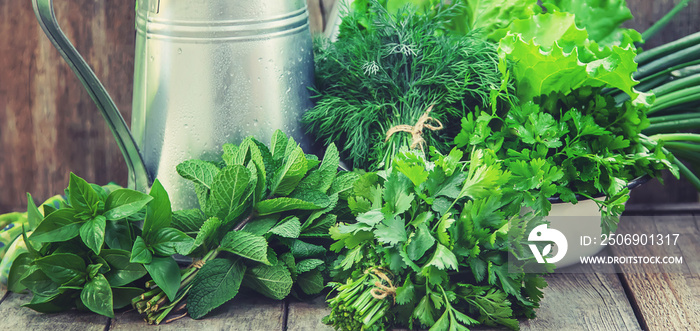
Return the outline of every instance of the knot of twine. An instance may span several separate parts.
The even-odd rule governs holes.
[[[191,267],[193,267],[197,269],[201,269],[203,266],[205,262],[202,260],[197,260],[193,262],[192,261]]]
[[[397,288],[393,286],[392,282],[386,274],[377,269],[370,270],[380,278],[386,282],[389,286],[384,285],[379,281],[375,281],[374,285],[375,287],[370,290],[370,294],[376,299],[380,300],[384,299],[388,296],[391,296],[395,304],[396,301],[396,290]]]
[[[424,127],[433,131],[437,131],[443,129],[443,124],[438,120],[429,116],[430,113],[434,105],[431,105],[421,116],[413,126],[405,124],[395,126],[389,129],[386,133],[386,137],[385,142],[388,141],[393,134],[399,132],[409,132],[412,136],[412,144],[409,146],[413,149],[419,146],[423,149],[423,145],[425,141],[422,136]],[[436,126],[429,123],[429,121],[433,122]]]

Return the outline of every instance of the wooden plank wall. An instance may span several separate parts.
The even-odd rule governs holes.
[[[0,0],[0,213],[23,209],[26,203],[25,192],[31,192],[39,201],[62,192],[67,185],[70,170],[92,182],[103,184],[112,181],[126,185],[126,168],[117,146],[90,98],[38,26],[29,1]],[[59,24],[105,85],[128,123],[130,122],[133,71],[134,27],[133,1],[73,0],[55,2]],[[669,180],[664,188],[652,183],[635,192],[633,200],[641,203],[658,202],[682,202],[697,201],[697,193],[686,183]],[[696,0],[667,28],[651,44],[660,44],[695,31],[700,31],[700,4]],[[631,10],[637,16],[630,26],[643,30],[670,9],[676,0],[628,0]],[[308,0],[312,31],[321,31],[335,0]]]

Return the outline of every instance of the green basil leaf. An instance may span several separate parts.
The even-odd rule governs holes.
[[[131,300],[136,297],[144,293],[144,290],[140,288],[130,287],[112,287],[113,303],[113,309],[120,309],[131,305]]]
[[[92,264],[87,266],[87,270],[88,278],[91,279],[95,277],[103,266],[102,264]]]
[[[264,237],[256,235],[243,231],[233,231],[226,234],[221,242],[221,249],[238,255],[251,260],[267,264],[270,264],[267,254],[268,245],[267,241]]]
[[[54,253],[54,254],[41,258],[35,260],[35,264],[51,279],[58,284],[63,284],[78,276],[86,276],[86,266],[85,261],[81,257],[74,254],[66,253]]]
[[[25,273],[20,280],[21,284],[28,289],[35,295],[44,296],[53,296],[57,294],[59,285],[46,275],[40,268],[36,266],[31,266]]]
[[[76,211],[72,209],[59,209],[45,217],[45,218],[38,226],[29,238],[31,241],[39,243],[44,242],[57,242],[69,240],[79,235],[82,224],[75,219]]]
[[[131,229],[128,222],[121,221],[111,221],[107,220],[105,228],[105,236],[104,243],[111,249],[120,249],[124,250],[131,251],[133,243],[131,237]]]
[[[104,260],[108,263],[111,268],[108,272],[104,273],[106,279],[112,287],[121,287],[141,278],[147,274],[146,269],[141,264],[129,262],[131,254],[130,251],[110,249],[104,249],[101,254]]]
[[[113,298],[112,291],[109,284],[104,275],[98,274],[93,279],[86,283],[80,295],[81,301],[87,308],[96,313],[102,315],[112,318],[114,317],[113,306]]]
[[[144,240],[140,235],[135,239],[131,253],[130,262],[135,263],[142,263],[144,264],[151,263],[152,259],[152,253],[148,248]]]
[[[170,227],[159,229],[152,239],[150,246],[153,250],[154,254],[162,256],[170,256],[177,253],[185,255],[189,254],[193,248],[195,239],[181,231]]]
[[[42,221],[44,217],[39,210],[36,205],[32,198],[31,194],[27,193],[28,204],[27,209],[27,221],[29,226],[28,229],[35,229],[38,225]]]
[[[151,262],[144,265],[149,274],[155,282],[158,287],[160,287],[167,296],[169,300],[173,301],[174,300],[180,285],[180,270],[175,260],[171,257],[153,257]]]
[[[41,313],[57,313],[67,311],[72,309],[73,291],[65,291],[61,293],[57,292],[49,296],[45,296],[34,293],[32,300],[28,303],[21,306],[23,306],[34,310]]]
[[[26,287],[20,283],[22,278],[31,267],[31,264],[33,260],[28,253],[25,252],[17,256],[11,265],[10,269],[8,273],[8,280],[7,287],[9,291],[17,293],[23,291]]]
[[[225,168],[215,177],[212,186],[210,201],[211,207],[215,215],[221,219],[225,219],[237,209],[242,202],[241,199],[249,187],[250,175],[250,171],[245,167],[238,165],[233,165]]]
[[[243,280],[243,285],[259,293],[276,300],[282,300],[290,293],[293,282],[290,272],[284,265],[279,264],[275,266],[259,265],[247,269],[245,276]]]
[[[96,213],[100,200],[99,196],[90,184],[83,179],[71,172],[69,184],[70,197],[71,206],[78,211],[83,212]]]
[[[153,198],[152,196],[134,190],[126,189],[117,189],[109,194],[106,200],[104,216],[105,216],[107,220],[116,220],[125,218],[136,213],[145,207]]]
[[[92,219],[82,224],[79,230],[81,238],[84,244],[94,252],[99,255],[101,249],[104,242],[105,236],[106,218],[101,215],[97,215]]]
[[[235,297],[239,290],[241,283],[246,271],[246,266],[238,259],[231,259],[217,258],[204,264],[195,277],[187,299],[188,312],[193,319],[198,319],[203,317],[213,309],[219,306]]]
[[[170,226],[172,219],[172,212],[170,200],[168,194],[160,182],[156,179],[152,186],[150,194],[154,199],[148,204],[146,217],[144,221],[142,236],[147,239],[154,235],[162,228]]]

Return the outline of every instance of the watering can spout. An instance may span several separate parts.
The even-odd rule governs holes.
[[[148,172],[142,157],[127,125],[107,91],[85,61],[58,26],[53,9],[53,0],[32,0],[33,8],[41,27],[49,39],[69,65],[81,82],[97,106],[114,136],[119,147],[125,159],[129,172],[129,187],[146,193],[152,183],[153,178]]]

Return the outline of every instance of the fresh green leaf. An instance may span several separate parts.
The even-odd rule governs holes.
[[[103,215],[98,215],[93,218],[83,223],[79,230],[81,239],[86,246],[92,250],[95,254],[99,255],[105,240],[106,219]]]
[[[106,199],[104,217],[108,220],[117,220],[125,218],[134,214],[143,209],[153,198],[153,197],[137,191],[126,189],[117,189],[109,194]]]
[[[100,198],[91,185],[84,180],[71,172],[70,177],[69,186],[71,206],[77,210],[83,212],[96,213],[100,200]]]
[[[240,212],[239,206],[244,202],[241,199],[247,191],[251,175],[250,171],[243,166],[237,165],[233,165],[225,168],[216,175],[212,184],[211,199],[212,208],[216,216],[224,220],[228,220],[232,217],[237,217],[236,213]]]
[[[147,239],[156,234],[161,229],[170,226],[172,219],[172,212],[170,200],[168,194],[158,180],[156,179],[153,184],[149,195],[153,197],[153,200],[148,204],[146,217],[143,224],[143,229],[142,236]]]
[[[154,280],[156,284],[167,296],[169,300],[173,301],[177,293],[180,283],[180,270],[175,260],[171,257],[158,257],[154,256],[150,263],[145,263],[144,266],[153,280]]]
[[[325,201],[320,202],[321,204],[319,205],[313,202],[308,202],[303,200],[285,197],[270,199],[262,201],[256,205],[257,213],[262,216],[296,209],[301,210],[313,210],[325,208],[330,202],[327,197]]]
[[[172,227],[186,233],[194,233],[198,231],[202,226],[207,219],[200,209],[190,209],[188,210],[182,210],[174,211],[172,217]]]
[[[179,254],[186,255],[190,253],[196,240],[181,231],[170,227],[166,227],[158,230],[149,243],[152,250],[155,255],[164,256],[170,256],[177,253]]]
[[[76,218],[76,212],[72,209],[59,209],[45,217],[35,230],[29,237],[31,241],[39,243],[44,242],[59,242],[69,240],[79,235],[82,224]]]
[[[130,262],[135,263],[139,263],[146,264],[151,263],[153,257],[151,252],[148,248],[146,243],[141,236],[137,236],[133,243],[133,247],[131,253]]]
[[[244,276],[246,273],[246,266],[238,259],[230,259],[218,258],[213,260],[206,262],[202,268],[195,277],[187,299],[188,312],[193,319],[198,319],[203,317],[213,309],[234,298],[238,292]]]
[[[78,276],[86,276],[86,265],[84,259],[74,254],[66,253],[55,253],[38,259],[37,258],[34,262],[50,279],[59,284],[65,283]]]
[[[141,278],[147,274],[146,269],[141,264],[130,262],[131,253],[124,250],[106,249],[101,251],[101,255],[111,268],[108,272],[104,274],[111,287],[121,287],[129,284]]]
[[[315,269],[324,264],[323,260],[317,259],[306,259],[300,261],[296,264],[295,269],[299,274],[304,273]]]
[[[319,270],[315,269],[310,271],[299,274],[297,279],[297,283],[304,293],[311,295],[318,294],[323,290],[324,286],[324,281],[323,276]]]
[[[221,242],[221,249],[251,260],[267,264],[269,265],[270,263],[267,256],[268,244],[264,237],[243,231],[232,231],[225,235]]]
[[[113,300],[112,291],[108,282],[103,275],[99,274],[98,275],[85,284],[85,286],[81,292],[80,297],[83,304],[93,312],[112,318],[114,317],[113,306]]]
[[[243,285],[261,294],[273,299],[278,300],[284,299],[290,292],[293,282],[289,270],[283,265],[277,265],[273,266],[263,265],[257,265],[247,269],[243,281]]]
[[[176,166],[176,170],[180,176],[193,182],[202,185],[208,189],[212,189],[212,184],[216,176],[220,171],[219,167],[209,162],[195,159],[193,160],[188,160],[181,163]]]
[[[281,237],[290,238],[298,238],[300,234],[301,230],[301,224],[298,218],[294,216],[289,217],[284,219],[280,223],[269,230],[269,234],[270,233],[277,235]]]

